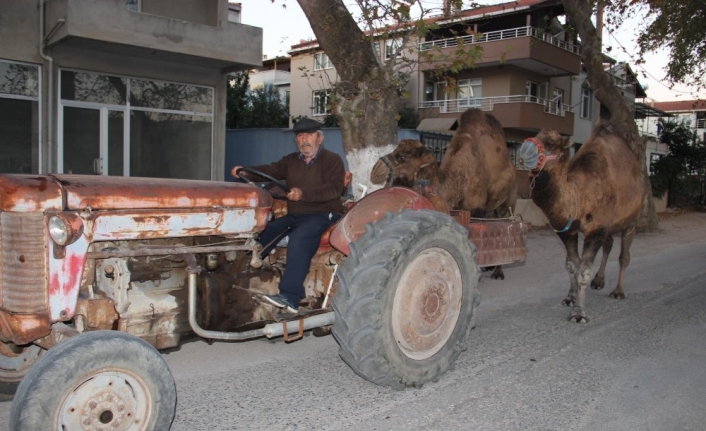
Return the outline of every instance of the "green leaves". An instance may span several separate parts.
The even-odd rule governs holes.
[[[662,131],[660,135],[661,142],[669,146],[669,153],[653,162],[651,166],[652,173],[650,177],[653,195],[660,196],[669,191],[670,207],[681,197],[689,193],[690,187],[694,181],[698,182],[706,173],[706,145],[703,140],[698,137],[691,125],[672,121],[659,121],[662,125]]]
[[[253,128],[284,128],[289,127],[289,101],[282,99],[277,89],[271,85],[266,85],[250,90],[248,72],[240,72],[229,76],[229,84],[227,89],[226,112],[226,128],[232,129]]]
[[[643,23],[636,30],[639,59],[635,60],[637,64],[645,64],[644,55],[664,48],[670,57],[666,70],[666,79],[670,85],[681,84],[695,87],[697,91],[706,88],[706,61],[706,3],[702,0],[633,0],[627,1],[613,0],[606,3],[610,13],[607,18],[608,25],[614,28],[621,25],[625,17],[641,13],[646,14]]]

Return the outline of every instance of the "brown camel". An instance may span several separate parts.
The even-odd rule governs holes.
[[[638,162],[627,142],[629,137],[615,125],[607,121],[601,121],[574,157],[570,158],[571,140],[550,129],[542,129],[537,136],[526,141],[520,149],[519,163],[532,170],[533,186],[530,197],[543,212],[565,246],[567,254],[566,265],[570,278],[570,290],[562,304],[573,307],[569,321],[583,323],[588,321],[585,305],[585,294],[591,275],[591,268],[600,247],[604,248],[599,270],[591,283],[592,289],[602,289],[605,284],[605,270],[607,259],[613,244],[613,235],[621,233],[620,267],[617,286],[609,296],[613,298],[624,299],[623,283],[625,270],[630,262],[630,247],[634,237],[643,194],[643,183]],[[584,233],[583,251],[580,257],[578,251],[578,232]]]
[[[431,185],[446,203],[449,209],[464,210],[470,211],[474,217],[485,217],[493,214],[499,217],[509,216],[514,210],[517,195],[516,172],[510,158],[502,127],[495,117],[480,110],[473,108],[463,112],[459,124],[439,167],[433,153],[420,142],[416,140],[402,140],[393,152],[380,158],[371,171],[370,179],[373,184],[400,185],[409,187],[413,186],[415,180],[429,180]],[[496,267],[492,277],[504,279],[504,275],[500,267]]]

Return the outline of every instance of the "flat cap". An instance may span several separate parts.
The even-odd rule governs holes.
[[[296,134],[301,133],[311,133],[315,131],[321,130],[321,123],[315,120],[308,118],[303,118],[294,124],[292,131]]]

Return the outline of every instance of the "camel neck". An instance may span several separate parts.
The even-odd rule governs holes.
[[[560,165],[554,164],[550,169],[546,169],[540,172],[535,181],[534,189],[532,191],[532,199],[535,203],[544,213],[553,229],[558,232],[564,232],[570,229],[571,225],[575,222],[579,212],[579,207],[578,196],[572,182],[568,179],[567,174],[566,164]]]

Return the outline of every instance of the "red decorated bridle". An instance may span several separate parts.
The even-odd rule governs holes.
[[[529,174],[530,177],[536,177],[543,168],[547,161],[555,159],[559,157],[562,153],[553,153],[546,150],[542,142],[538,138],[532,137],[534,138],[528,138],[524,141],[529,141],[533,143],[537,148],[538,152],[538,162],[534,169],[531,170]]]

